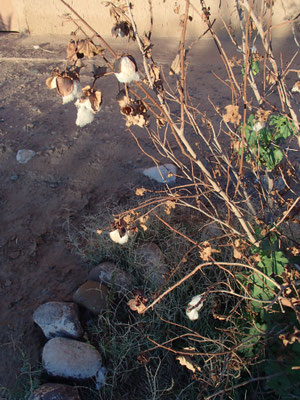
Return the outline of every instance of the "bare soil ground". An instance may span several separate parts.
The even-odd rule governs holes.
[[[65,47],[68,37],[25,37],[15,34],[0,34],[0,174],[1,184],[0,199],[1,203],[0,212],[0,308],[0,385],[10,388],[16,385],[22,363],[20,349],[25,350],[33,366],[39,361],[42,338],[40,331],[32,322],[32,313],[42,303],[53,300],[71,300],[73,292],[86,278],[86,270],[79,257],[71,252],[66,243],[65,224],[70,218],[74,224],[84,214],[90,213],[110,198],[122,204],[134,193],[129,189],[144,182],[139,168],[152,166],[151,161],[141,155],[134,140],[126,130],[115,101],[118,85],[114,76],[106,77],[100,84],[104,99],[102,110],[92,124],[80,129],[75,126],[76,109],[72,103],[62,106],[60,98],[46,87],[45,81],[52,71],[65,57]],[[219,73],[222,69],[221,62],[212,42],[208,41],[205,46],[199,46],[191,59],[189,82],[195,101],[201,103],[202,109],[209,109],[208,93],[218,106],[230,105],[230,91],[213,76],[212,71]],[[162,64],[170,64],[176,53],[177,42],[160,40],[154,49],[154,53]],[[32,149],[37,155],[26,164],[20,164],[15,160],[19,149]],[[144,132],[139,127],[136,131],[143,143],[148,142]],[[123,42],[116,41],[116,48],[122,49]],[[33,45],[40,45],[43,49],[34,50]],[[88,75],[88,71],[83,72],[83,81]],[[152,151],[152,145],[146,145],[147,150]],[[291,47],[285,47],[285,52],[292,51]]]

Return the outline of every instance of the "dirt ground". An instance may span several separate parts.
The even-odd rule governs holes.
[[[133,194],[132,188],[144,182],[140,169],[152,165],[150,160],[141,155],[134,140],[126,130],[114,99],[118,89],[117,81],[114,76],[106,77],[100,85],[104,95],[104,103],[101,111],[92,124],[77,129],[75,123],[76,109],[72,103],[62,106],[60,98],[46,87],[45,81],[52,71],[65,57],[66,37],[27,37],[16,34],[0,34],[0,177],[1,181],[0,202],[0,255],[1,259],[0,274],[0,385],[10,388],[16,385],[22,363],[22,351],[28,356],[33,366],[39,361],[42,338],[41,330],[32,323],[32,312],[42,303],[55,300],[71,300],[73,293],[86,278],[86,269],[79,257],[70,251],[66,242],[66,224],[70,219],[73,224],[80,223],[80,216],[91,213],[102,203],[111,198],[122,203]],[[211,41],[207,41],[205,46],[199,47],[190,61],[190,83],[194,97],[205,109],[209,109],[208,92],[218,106],[230,104],[230,93],[211,73],[221,71],[221,63]],[[154,53],[162,64],[170,64],[176,53],[176,41],[160,40],[154,49]],[[26,164],[20,164],[15,160],[19,149],[33,149],[37,154]],[[143,144],[148,142],[143,130],[138,128],[137,132]],[[121,41],[115,41],[115,49],[122,49]],[[83,81],[88,77],[88,68],[83,73]],[[40,45],[42,49],[34,49],[33,45]],[[146,149],[152,151],[151,145],[146,145]],[[286,51],[292,51],[292,47],[285,47]]]

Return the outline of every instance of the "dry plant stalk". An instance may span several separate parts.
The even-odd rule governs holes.
[[[284,131],[285,139],[291,134],[299,135],[299,124],[293,101],[285,80],[299,48],[284,71],[274,56],[272,49],[272,9],[268,8],[270,1],[262,1],[259,15],[251,0],[235,0],[242,36],[240,44],[234,39],[229,26],[223,21],[232,43],[241,54],[241,59],[230,59],[214,27],[209,8],[204,0],[200,0],[201,8],[197,9],[189,0],[184,0],[184,13],[178,18],[181,31],[177,56],[171,66],[172,74],[176,76],[176,87],[172,87],[158,63],[153,58],[151,37],[153,21],[152,8],[149,0],[151,14],[150,31],[141,36],[134,15],[134,3],[128,0],[122,2],[106,2],[114,10],[110,13],[115,19],[114,32],[134,40],[141,55],[144,76],[134,81],[135,89],[127,87],[117,97],[121,114],[125,117],[128,130],[141,150],[158,166],[158,159],[145,150],[135,132],[134,125],[144,129],[157,151],[159,157],[172,162],[177,167],[178,175],[184,179],[184,184],[172,187],[166,184],[163,191],[140,202],[136,208],[127,211],[116,217],[123,220],[130,214],[128,226],[122,227],[131,230],[137,225],[145,231],[148,215],[154,214],[162,223],[198,248],[203,261],[183,278],[163,292],[150,304],[143,303],[137,311],[141,314],[145,313],[199,271],[210,266],[220,269],[228,279],[207,290],[203,295],[214,293],[234,297],[239,302],[256,302],[265,312],[276,303],[282,308],[288,303],[298,312],[286,293],[286,282],[280,285],[276,279],[263,271],[258,265],[261,256],[247,256],[250,246],[258,252],[262,241],[276,230],[288,218],[300,198],[291,198],[288,203],[278,201],[280,189],[276,189],[276,180],[269,171],[279,171],[278,166],[282,159],[280,147],[276,140],[278,133]],[[196,12],[196,17],[205,22],[207,28],[199,39],[208,33],[212,36],[227,75],[227,80],[217,77],[230,89],[232,102],[224,105],[224,111],[212,103],[215,114],[215,120],[208,119],[205,112],[192,104],[187,87],[187,57],[193,46],[186,47],[186,33],[190,18],[189,13],[191,6]],[[230,263],[213,258],[212,243],[198,242],[176,230],[155,212],[162,207],[168,215],[172,213],[175,207],[184,207],[219,225],[227,239],[226,244],[235,258],[242,261]],[[76,21],[70,17],[89,44],[87,55],[97,53],[108,69],[112,69],[118,55],[103,38],[64,0],[59,0],[77,17]],[[255,275],[258,282],[263,282],[272,289],[273,299],[262,300],[252,295],[248,285],[234,275],[233,270],[240,270]],[[241,369],[242,361],[236,351],[246,343],[236,343],[228,349],[221,341],[217,345],[223,352],[202,353],[191,351],[175,351],[178,355],[187,356],[203,355],[207,362],[219,357],[232,357]],[[257,215],[262,217],[272,216],[273,226],[262,222],[264,235],[258,238],[253,227],[258,221]],[[78,45],[82,42],[77,42],[77,48],[72,54],[72,64],[66,67],[66,72],[77,65]],[[94,80],[89,90],[94,94],[97,80],[105,78],[105,74],[94,74]],[[225,150],[222,141],[224,137],[231,140],[232,152]],[[194,332],[187,332],[187,336],[196,340],[209,341]],[[150,339],[156,346],[174,352],[167,342],[160,344]],[[144,188],[138,188],[136,194],[141,197],[151,191]],[[295,173],[287,157],[286,163],[290,176]],[[179,154],[174,152],[172,144],[174,138],[179,148]],[[263,85],[259,85],[258,73],[262,67]],[[286,184],[289,180],[280,166],[281,177]],[[260,140],[259,134],[273,135],[271,139]],[[256,42],[260,39],[263,55],[257,51]],[[273,146],[274,153],[267,159],[268,146]],[[181,362],[197,370],[194,365],[185,359]],[[276,92],[280,103],[280,109],[274,102]],[[91,36],[86,34],[81,24],[91,32]],[[101,50],[94,42],[100,40]],[[230,278],[235,282],[235,287],[229,283]],[[206,159],[210,161],[210,165],[204,160],[204,147]],[[170,104],[177,112],[171,112]],[[219,319],[226,318],[215,313]],[[223,393],[231,390],[228,386]],[[246,382],[256,382],[254,378]],[[277,122],[276,129],[271,127]],[[268,17],[268,24],[263,23]],[[288,23],[295,23],[295,18]],[[242,79],[239,73],[242,69]]]

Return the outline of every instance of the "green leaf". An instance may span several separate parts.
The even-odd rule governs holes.
[[[255,76],[260,72],[260,68],[259,63],[260,62],[256,61],[252,63],[251,64],[251,69],[254,76]]]

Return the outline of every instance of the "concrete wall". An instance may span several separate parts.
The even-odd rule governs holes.
[[[16,30],[33,34],[68,34],[75,29],[72,22],[68,21],[64,15],[71,12],[58,0],[0,0],[0,20],[7,21],[1,26],[7,29]],[[152,0],[154,25],[153,35],[163,37],[179,37],[179,17],[184,11],[185,4],[184,0]],[[66,0],[70,5],[92,26],[103,36],[110,36],[113,21],[109,14],[109,7],[105,7],[103,0]],[[295,16],[297,11],[297,1],[293,0],[275,1],[273,24],[280,24],[288,17]],[[134,5],[133,12],[137,22],[139,31],[149,30],[150,22],[149,5],[148,0],[133,0]],[[225,21],[238,29],[238,22],[235,10],[235,0],[223,0],[220,14]],[[205,24],[191,6],[190,15],[193,19],[188,25],[187,37],[198,37],[206,28]],[[212,18],[219,16],[218,11],[219,0],[206,0],[207,4],[210,8]],[[287,24],[280,28],[274,29],[274,33],[281,36],[291,31]],[[216,27],[220,33],[225,32],[219,17]],[[199,0],[191,0],[191,4],[195,6],[201,12],[199,5]],[[180,6],[177,14],[173,11],[176,6]]]

